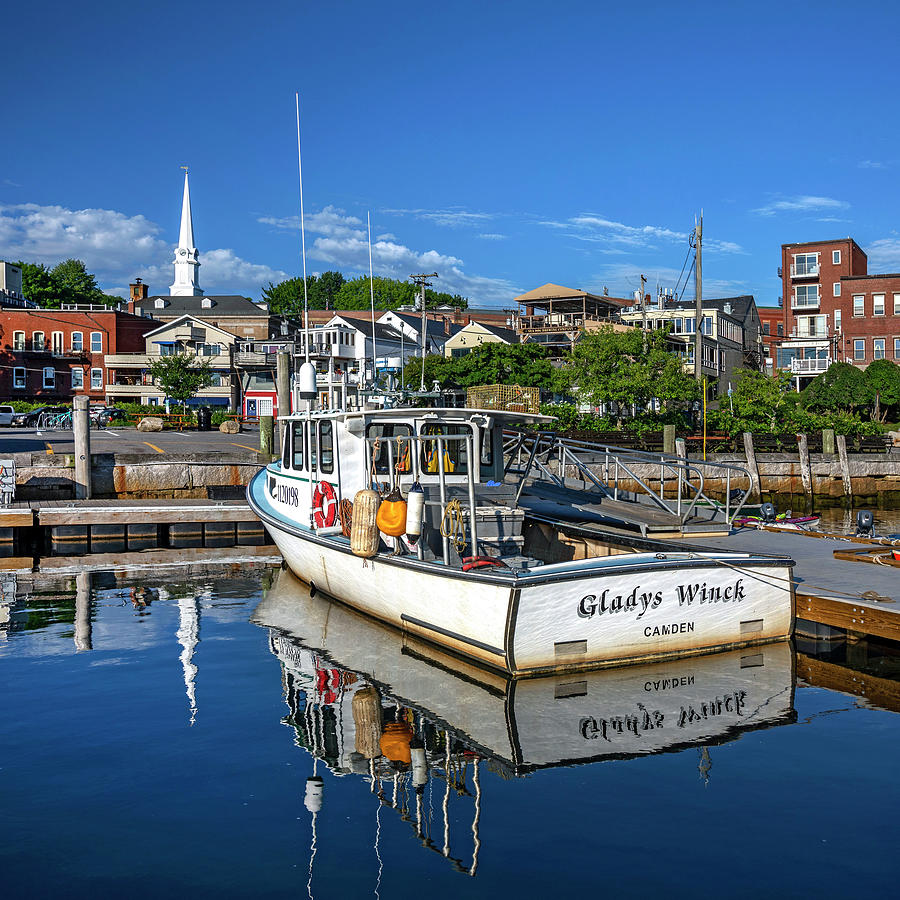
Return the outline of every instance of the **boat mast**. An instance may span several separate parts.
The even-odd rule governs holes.
[[[308,299],[305,242],[304,212],[301,147],[299,100],[299,92],[295,92],[298,160],[299,189],[300,197],[300,225],[304,299],[304,328],[305,362],[309,364],[309,340],[308,317]]]
[[[372,255],[370,212],[367,212],[368,245],[369,259],[370,290],[371,320],[373,352],[373,389],[377,384],[377,361],[374,294]]]

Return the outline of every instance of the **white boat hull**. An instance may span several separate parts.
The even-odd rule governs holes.
[[[247,495],[272,535],[287,565],[297,576],[335,598],[374,617],[464,655],[515,674],[612,665],[707,652],[788,638],[793,628],[793,599],[789,560],[774,560],[734,553],[638,553],[536,567],[523,574],[466,572],[445,565],[382,553],[368,561],[353,555],[345,538],[320,536],[310,529],[287,520],[267,501],[268,495],[252,485]]]

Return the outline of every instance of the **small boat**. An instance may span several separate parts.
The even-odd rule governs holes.
[[[778,514],[773,521],[760,516],[753,515],[737,517],[733,521],[733,525],[737,527],[758,527],[764,525],[771,527],[789,530],[803,530],[819,521],[821,516],[815,514],[800,516],[792,516],[789,510],[787,513]]]
[[[247,490],[249,503],[271,534],[288,567],[304,581],[364,613],[479,662],[516,675],[639,662],[775,641],[791,635],[794,613],[791,558],[656,543],[652,550],[629,548],[626,537],[593,543],[583,558],[562,557],[547,539],[546,523],[533,529],[519,500],[525,478],[506,477],[502,430],[514,424],[540,426],[553,420],[536,414],[460,408],[409,408],[317,409],[310,399],[306,412],[282,418],[283,444],[281,457],[254,476]],[[301,396],[316,397],[308,388]]]

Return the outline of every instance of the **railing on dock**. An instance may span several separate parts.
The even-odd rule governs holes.
[[[746,501],[753,487],[749,469],[736,464],[698,460],[566,438],[550,433],[505,430],[504,435],[505,474],[521,476],[515,500],[518,500],[529,478],[535,481],[547,481],[559,487],[572,487],[566,481],[568,471],[574,470],[572,477],[581,482],[584,490],[594,490],[613,500],[629,499],[628,494],[643,496],[659,508],[677,517],[683,524],[694,515],[698,507],[711,509],[730,525]],[[709,494],[706,484],[709,475],[724,486],[724,502]],[[626,482],[639,487],[638,491],[622,486]]]

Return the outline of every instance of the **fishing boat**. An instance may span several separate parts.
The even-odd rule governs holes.
[[[296,103],[301,245],[304,283],[305,356],[293,392],[292,415],[280,415],[281,455],[253,478],[247,488],[248,502],[272,536],[289,568],[310,585],[388,624],[513,675],[621,664],[769,642],[789,637],[794,623],[794,597],[790,558],[739,552],[697,550],[659,543],[651,549],[638,549],[618,539],[584,541],[578,554],[543,516],[539,528],[529,529],[521,499],[530,466],[515,479],[504,457],[503,429],[510,425],[545,427],[554,419],[523,410],[393,406],[390,394],[375,395],[375,377],[362,407],[350,408],[346,377],[336,389],[331,361],[324,399],[316,366],[310,362],[299,97]],[[424,391],[426,282],[425,275],[415,276],[422,289],[422,395]],[[377,377],[373,276],[370,238],[370,292],[372,300],[372,374]],[[567,493],[564,476],[554,500],[556,510],[578,499],[578,492]],[[539,441],[532,442],[530,462],[534,461]]]
[[[516,675],[637,662],[769,642],[790,636],[794,617],[791,559],[743,552],[684,548],[673,543],[643,542],[652,549],[634,549],[625,537],[593,542],[575,558],[563,558],[547,537],[547,523],[532,529],[520,500],[523,482],[506,474],[502,430],[513,423],[545,427],[551,420],[538,414],[459,408],[318,408],[311,398],[305,411],[282,419],[283,444],[280,458],[263,468],[247,487],[248,502],[274,538],[287,566],[304,581],[364,613],[480,662]]]

